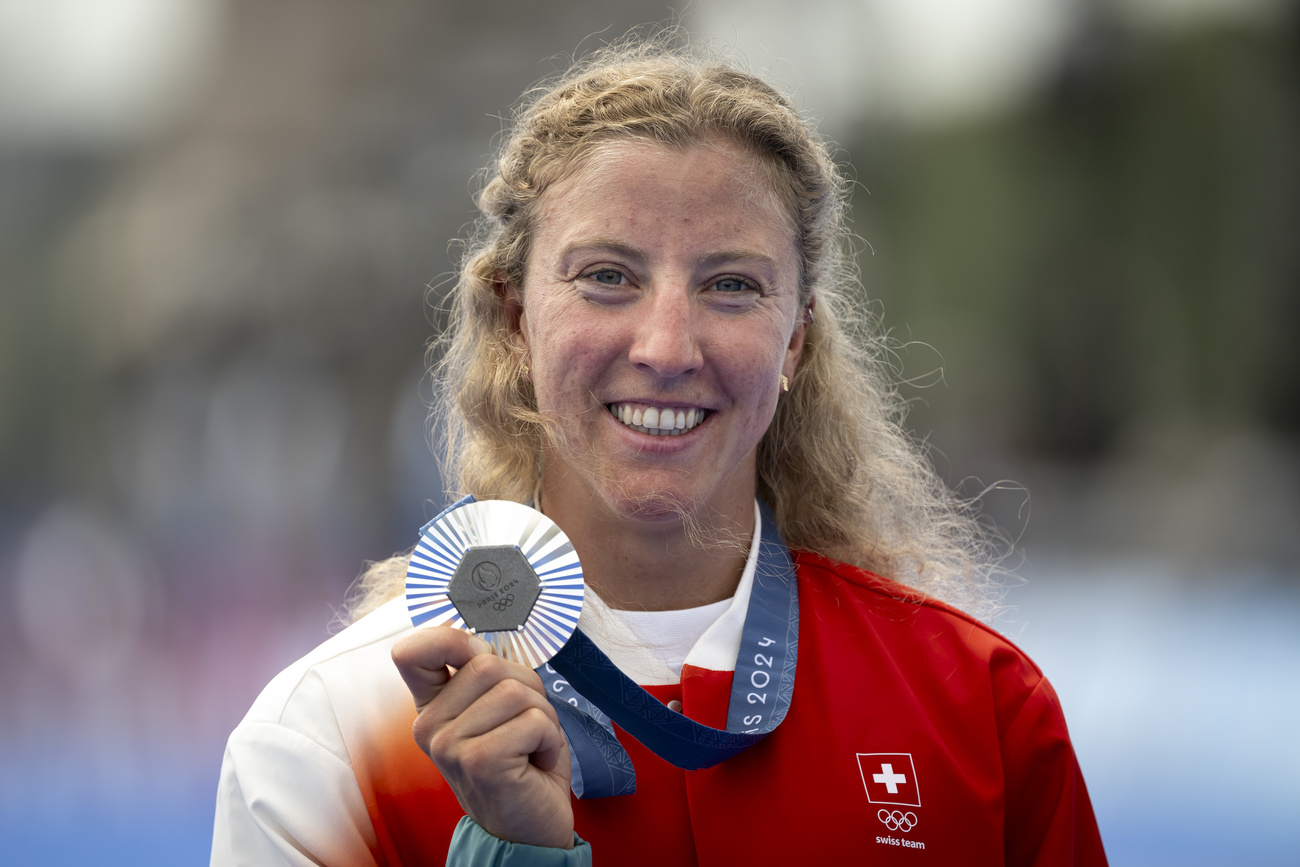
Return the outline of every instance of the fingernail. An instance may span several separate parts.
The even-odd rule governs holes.
[[[469,643],[474,655],[478,655],[492,652],[491,645],[483,639],[475,635],[469,635]]]

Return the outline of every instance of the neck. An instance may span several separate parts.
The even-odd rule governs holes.
[[[683,515],[653,519],[622,515],[596,504],[588,493],[577,504],[562,485],[550,486],[543,483],[540,509],[560,526],[573,544],[582,564],[584,579],[608,606],[614,609],[660,611],[697,607],[730,598],[736,591],[748,554],[750,541],[755,530],[752,497],[746,507],[728,516],[700,508]]]

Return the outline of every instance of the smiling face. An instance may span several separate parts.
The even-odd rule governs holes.
[[[682,511],[708,510],[747,522],[755,492],[755,450],[773,416],[783,374],[792,378],[802,344],[804,326],[799,305],[798,249],[786,209],[754,157],[729,143],[678,149],[631,139],[598,147],[581,169],[544,192],[520,295],[511,296],[518,345],[526,352],[539,410],[553,421],[554,435],[543,457],[543,500],[548,513],[595,508],[612,517],[671,522]]]

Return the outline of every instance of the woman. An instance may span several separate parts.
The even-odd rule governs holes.
[[[976,523],[944,489],[900,427],[900,406],[876,357],[849,339],[856,322],[842,293],[852,288],[842,256],[844,185],[827,151],[785,98],[752,76],[685,51],[644,44],[603,52],[524,105],[479,200],[483,218],[455,290],[442,377],[453,476],[474,497],[531,503],[560,525],[580,555],[589,592],[579,628],[615,665],[670,709],[719,730],[755,720],[785,701],[784,720],[755,745],[707,769],[683,770],[620,731],[635,774],[635,793],[574,799],[582,774],[548,695],[566,684],[491,655],[482,639],[448,629],[412,629],[401,599],[405,558],[378,563],[364,579],[353,625],[273,680],[231,738],[222,775],[212,863],[413,864],[481,858],[549,862],[767,864],[849,857],[870,863],[1011,864],[1105,863],[1094,819],[1054,692],[1033,663],[1001,637],[935,596],[984,616],[989,569]],[[749,652],[746,624],[772,615],[773,562],[789,563],[789,633],[764,640],[786,654],[782,695],[756,691],[773,656]]]

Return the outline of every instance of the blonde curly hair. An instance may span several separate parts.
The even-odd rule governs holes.
[[[774,187],[789,206],[801,255],[799,306],[815,303],[815,321],[807,329],[800,363],[757,450],[757,493],[770,505],[786,544],[860,566],[988,619],[993,611],[994,546],[969,505],[949,491],[902,425],[905,405],[891,381],[887,343],[876,319],[861,300],[845,222],[847,186],[827,147],[787,98],[756,77],[698,47],[684,46],[664,37],[626,41],[593,54],[557,80],[526,93],[477,201],[481,213],[450,296],[450,322],[433,350],[443,352],[435,370],[439,387],[436,410],[445,426],[445,476],[479,498],[528,502],[539,485],[545,425],[508,327],[502,280],[521,286],[544,190],[573,172],[597,146],[615,139],[639,139],[680,148],[722,139],[757,155]],[[373,564],[358,582],[350,612],[355,619],[402,592],[408,554]]]

